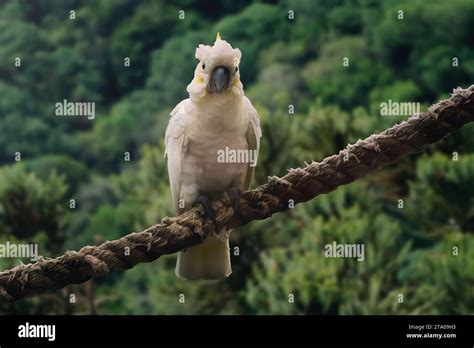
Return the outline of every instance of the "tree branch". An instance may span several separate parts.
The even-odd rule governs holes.
[[[153,261],[162,255],[175,253],[180,250],[199,244],[211,233],[218,233],[223,227],[234,228],[244,225],[251,221],[269,218],[272,214],[288,210],[290,199],[296,204],[310,200],[319,195],[330,192],[338,187],[352,182],[380,168],[395,162],[402,156],[421,152],[426,146],[439,140],[453,132],[467,123],[474,121],[474,85],[466,89],[455,89],[451,97],[432,106],[428,110],[386,130],[350,145],[336,155],[325,158],[322,162],[313,162],[304,168],[290,169],[288,174],[280,178],[270,177],[268,183],[242,193],[239,204],[239,213],[235,214],[230,200],[226,196],[213,202],[216,213],[215,222],[206,218],[200,205],[177,217],[163,219],[161,223],[150,227],[141,232],[129,234],[117,240],[108,241],[98,246],[87,246],[77,251],[68,251],[62,256],[52,259],[41,259],[36,263],[18,266],[0,273],[0,303],[12,302],[28,296],[35,296],[47,291],[57,290],[69,284],[77,284],[82,283],[94,277],[106,276],[112,272],[129,269],[140,263]]]

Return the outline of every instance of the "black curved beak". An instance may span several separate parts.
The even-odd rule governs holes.
[[[230,72],[228,68],[224,66],[219,66],[215,68],[214,68],[213,72],[212,72],[208,87],[208,88],[211,93],[220,93],[226,90],[229,85],[230,81]]]

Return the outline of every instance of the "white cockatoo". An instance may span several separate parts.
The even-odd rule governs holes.
[[[197,202],[201,203],[207,213],[213,217],[214,212],[209,200],[221,196],[226,192],[232,200],[238,198],[238,192],[249,189],[254,170],[260,143],[261,131],[258,113],[244,93],[239,71],[241,52],[238,48],[234,48],[218,35],[213,46],[200,44],[196,49],[195,57],[199,60],[194,72],[194,78],[187,87],[189,98],[182,101],[172,111],[165,137],[166,151],[171,192],[175,208],[178,215],[191,208]],[[206,279],[210,280],[224,278],[230,275],[231,271],[229,240],[230,231],[226,230],[209,237],[201,244],[179,252],[176,268],[176,275],[180,278],[191,280]]]

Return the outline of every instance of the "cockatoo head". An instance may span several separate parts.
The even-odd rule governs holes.
[[[234,49],[229,43],[221,39],[218,32],[216,40],[213,46],[200,44],[196,49],[195,57],[199,60],[194,73],[194,78],[188,86],[187,89],[192,99],[199,99],[203,97],[211,95],[215,96],[227,93],[232,93],[238,96],[243,96],[243,86],[240,80],[239,66],[241,55],[241,51],[237,48]]]

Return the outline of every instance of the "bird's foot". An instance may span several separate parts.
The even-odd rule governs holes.
[[[207,196],[203,194],[202,194],[197,197],[197,199],[193,202],[192,206],[194,207],[199,204],[201,205],[203,209],[206,216],[212,220],[215,220],[216,214],[214,209],[212,203],[211,199]]]
[[[226,193],[229,199],[234,210],[234,214],[236,214],[240,213],[240,202],[241,190],[235,187],[233,187],[226,191]]]

